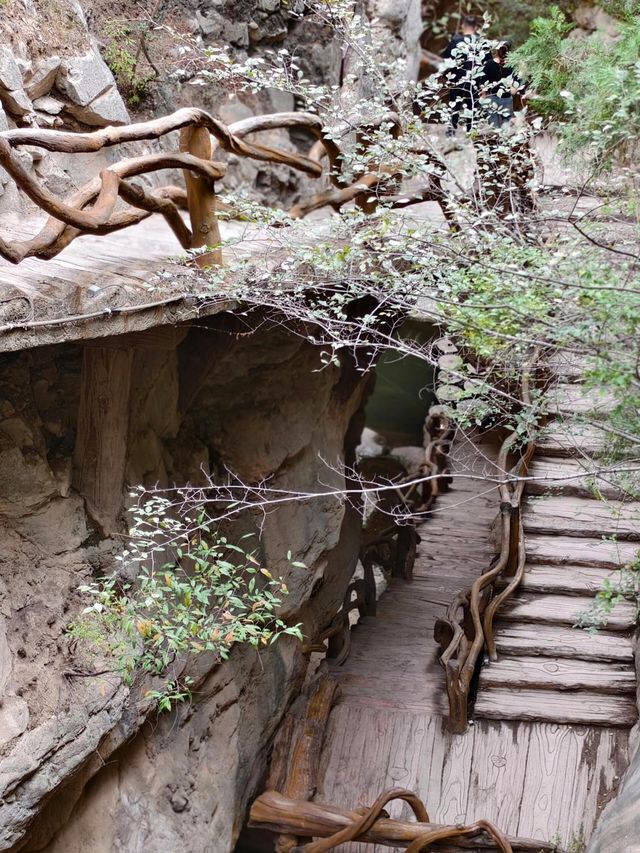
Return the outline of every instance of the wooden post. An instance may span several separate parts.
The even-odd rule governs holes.
[[[315,794],[322,746],[329,715],[337,693],[338,685],[336,680],[328,676],[325,665],[293,706],[286,718],[275,741],[267,787],[281,789],[286,796],[296,800],[309,800]],[[276,853],[290,853],[297,845],[297,836],[283,832],[276,841]]]
[[[220,247],[221,238],[216,212],[215,188],[213,182],[204,176],[194,174],[188,170],[183,171],[187,193],[187,198],[193,238],[192,249],[207,246],[216,247],[212,251],[197,257],[196,263],[201,267],[216,265],[222,266],[222,251]],[[189,153],[204,160],[211,160],[212,150],[210,135],[206,128],[189,126],[180,130],[180,151]]]
[[[513,577],[516,573],[518,566],[518,556],[520,532],[520,505],[514,502],[511,507],[509,526],[509,552],[507,565],[503,573],[505,577]]]
[[[88,345],[84,347],[81,377],[81,388],[74,458],[74,486],[85,499],[88,512],[98,524],[105,536],[117,531],[117,517],[122,507],[129,418],[130,383],[133,347]]]

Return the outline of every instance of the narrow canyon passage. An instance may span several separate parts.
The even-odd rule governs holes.
[[[332,673],[340,682],[341,696],[331,715],[323,752],[317,801],[348,808],[370,804],[380,792],[395,785],[415,791],[426,805],[433,822],[452,824],[486,818],[510,835],[552,841],[568,846],[587,840],[601,810],[616,789],[628,761],[628,730],[623,728],[517,721],[478,720],[462,735],[447,734],[444,726],[447,703],[444,674],[437,660],[438,648],[433,638],[433,625],[457,592],[486,570],[494,554],[489,535],[499,504],[498,491],[481,478],[495,473],[496,446],[482,439],[472,442],[462,437],[452,449],[452,473],[473,475],[454,479],[451,489],[438,500],[436,514],[420,527],[421,540],[412,583],[394,578],[379,601],[377,617],[364,619],[353,631],[351,655],[343,667],[333,667]],[[372,853],[373,846],[353,843],[340,848],[346,852]],[[404,804],[392,803],[390,816],[410,818]]]

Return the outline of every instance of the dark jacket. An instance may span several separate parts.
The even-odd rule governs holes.
[[[486,62],[486,57],[476,59],[473,55],[469,56],[462,55],[458,56],[454,55],[457,49],[464,43],[471,45],[477,40],[477,36],[473,35],[467,35],[457,34],[452,37],[447,46],[441,55],[443,59],[453,59],[455,66],[446,70],[445,74],[449,83],[455,84],[465,79],[464,86],[468,85],[471,88],[476,88],[477,84],[475,81],[471,84],[471,71],[482,62]]]
[[[492,57],[485,62],[483,72],[483,78],[481,86],[489,95],[495,95],[501,97],[507,97],[511,95],[511,88],[512,84],[519,85],[519,82],[512,67],[501,64],[497,62]]]

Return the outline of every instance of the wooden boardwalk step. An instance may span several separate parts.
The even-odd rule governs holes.
[[[525,689],[520,690],[497,688],[490,688],[481,692],[477,698],[475,708],[475,717],[498,720],[516,720],[550,722],[581,725],[630,726],[637,720],[638,715],[634,697],[605,695],[599,693],[583,691],[573,694],[560,691]]]
[[[549,657],[579,658],[584,660],[629,662],[634,660],[632,640],[629,636],[599,630],[593,635],[583,629],[553,626],[514,625],[498,622],[495,636],[498,654],[517,656],[528,655],[538,655]]]
[[[520,657],[509,657],[505,656],[494,662],[484,664],[480,674],[479,684],[480,696],[486,688],[501,687],[569,691],[583,690],[611,694],[635,694],[636,678],[634,664],[621,664],[561,658],[524,656]]]
[[[526,503],[523,514],[523,523],[525,532],[552,534],[569,537],[592,537],[599,540],[604,536],[614,536],[621,540],[640,540],[640,504],[636,502],[604,501],[574,497],[562,497],[552,496],[537,498]]]
[[[560,460],[552,457],[536,456],[533,461],[527,476],[541,478],[528,481],[526,485],[526,495],[555,494],[565,496],[577,496],[583,498],[593,498],[599,495],[610,500],[618,500],[625,497],[625,491],[620,487],[610,481],[613,475],[606,473],[598,473],[598,464],[590,459],[579,460],[575,459],[566,459]]]
[[[619,569],[613,569],[584,566],[530,564],[525,567],[525,573],[517,591],[518,595],[523,592],[546,593],[561,593],[578,596],[595,595],[606,580],[614,584],[619,577]],[[505,587],[510,579],[504,578],[499,581],[498,588]]]
[[[583,538],[555,535],[545,535],[530,533],[526,537],[527,556],[530,563],[539,563],[559,565],[568,564],[614,569],[631,562],[636,558],[640,547],[636,542],[618,542],[593,538]]]
[[[539,363],[541,367],[552,371],[559,381],[566,382],[580,382],[589,364],[589,359],[587,355],[581,355],[574,352],[562,351],[558,351],[546,359],[544,359]]]
[[[566,420],[555,419],[542,429],[536,441],[537,452],[549,457],[568,458],[576,457],[581,458],[601,455],[610,443],[605,431],[594,426]]]
[[[597,416],[606,414],[612,411],[616,404],[616,399],[612,394],[605,392],[600,392],[596,389],[586,388],[582,385],[569,383],[560,383],[549,389],[545,397],[548,411],[552,414],[588,414]]]
[[[593,604],[593,597],[549,594],[545,595],[531,594],[521,594],[519,590],[514,597],[507,600],[499,611],[500,622],[538,623],[574,626]],[[624,601],[616,605],[608,616],[605,628],[610,631],[630,630],[636,623],[636,609],[631,602]]]

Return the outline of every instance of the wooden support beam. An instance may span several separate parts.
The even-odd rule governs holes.
[[[81,388],[74,458],[74,486],[85,499],[87,510],[106,536],[116,531],[118,514],[122,506],[129,417],[129,398],[133,347],[116,348],[112,346],[88,346],[84,348],[81,376]]]
[[[216,247],[209,253],[197,257],[197,264],[201,267],[222,265],[221,239],[218,220],[216,214],[216,195],[213,181],[185,169],[183,173],[187,190],[188,206],[193,236],[193,249],[207,246]],[[180,151],[187,153],[206,161],[210,161],[212,156],[212,146],[209,130],[205,127],[191,125],[180,130]]]
[[[329,676],[324,665],[319,674],[292,706],[279,731],[274,745],[267,787],[282,790],[286,796],[295,800],[308,800],[315,794],[322,745],[330,711],[335,700],[338,686],[337,681]],[[277,853],[289,853],[297,844],[297,837],[286,832],[278,840],[276,846]]]
[[[326,839],[362,820],[363,811],[350,811],[339,807],[294,800],[274,791],[267,791],[255,800],[250,811],[249,826],[305,838]],[[487,831],[485,822],[479,822],[473,827],[464,828],[467,834],[458,834],[463,828],[459,826],[446,826],[425,822],[406,822],[380,816],[358,839],[362,841],[394,848],[400,847],[405,848],[418,839],[431,833],[439,833],[441,837],[432,841],[427,849],[451,846],[452,841],[459,847],[469,849],[527,851],[538,853],[542,851],[561,851],[554,844],[536,839],[518,838],[506,838],[502,847]]]

